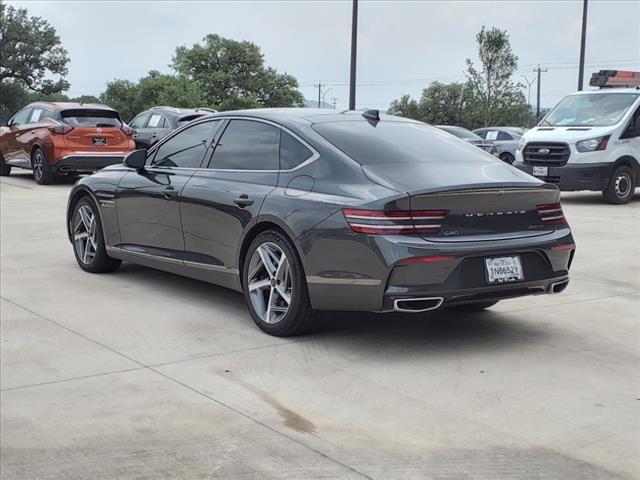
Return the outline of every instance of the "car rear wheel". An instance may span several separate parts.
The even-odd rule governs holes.
[[[31,164],[32,167],[34,180],[41,185],[48,185],[54,182],[55,175],[48,163],[44,152],[40,148],[36,148],[32,153]]]
[[[4,158],[2,154],[0,154],[0,176],[9,176],[11,171],[11,165],[6,164]]]
[[[607,187],[603,192],[605,201],[612,204],[626,204],[632,199],[635,190],[636,180],[633,170],[627,166],[620,166],[615,169]]]
[[[454,307],[456,309],[461,311],[470,312],[480,312],[495,305],[499,302],[497,301],[488,301],[471,303],[459,305]]]
[[[310,303],[306,281],[301,262],[293,244],[287,237],[277,230],[268,230],[255,237],[247,252],[243,268],[243,277],[244,293],[250,313],[255,323],[266,333],[276,336],[286,336],[297,335],[309,332],[316,324],[320,314],[313,310]]]
[[[102,273],[115,271],[120,265],[121,261],[108,256],[106,251],[101,221],[98,210],[92,200],[86,197],[78,202],[75,207],[71,225],[71,233],[75,257],[80,267],[87,272],[96,273]]]
[[[514,160],[515,160],[513,155],[512,154],[508,152],[501,153],[499,158],[506,163],[511,164],[513,164]]]

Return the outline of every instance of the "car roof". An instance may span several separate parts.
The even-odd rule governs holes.
[[[227,117],[232,116],[254,118],[273,121],[287,126],[304,125],[306,126],[317,123],[337,122],[344,121],[368,121],[363,116],[366,110],[344,111],[340,111],[332,109],[302,108],[259,108],[252,109],[218,112],[201,117],[208,118]],[[388,121],[408,123],[423,123],[408,118],[400,117],[379,112],[380,121]]]
[[[572,93],[571,95],[593,95],[611,93],[618,94],[631,93],[640,94],[640,89],[631,87],[624,87],[622,88],[603,88],[595,90],[585,90]]]
[[[37,101],[32,103],[28,106],[40,106],[48,108],[56,111],[60,110],[75,109],[86,109],[103,110],[116,111],[107,105],[91,103],[67,102],[57,102]]]

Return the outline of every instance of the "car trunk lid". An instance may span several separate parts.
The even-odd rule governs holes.
[[[91,109],[69,109],[61,112],[61,118],[63,123],[74,128],[65,137],[65,143],[68,148],[90,148],[91,150],[110,151],[121,149],[128,146],[129,138],[122,129],[123,125],[117,112],[111,110]]]

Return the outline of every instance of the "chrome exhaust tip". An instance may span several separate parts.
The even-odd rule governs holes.
[[[569,283],[569,279],[565,279],[565,280],[559,282],[555,282],[550,285],[549,289],[549,293],[552,294],[556,294],[560,293],[566,289]]]
[[[437,309],[442,306],[444,299],[443,297],[425,297],[423,298],[412,298],[396,299],[394,302],[394,311],[405,313],[419,313]]]

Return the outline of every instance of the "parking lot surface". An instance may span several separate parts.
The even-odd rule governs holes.
[[[598,193],[563,194],[563,204],[578,246],[569,287],[564,294],[504,301],[480,315],[446,311],[429,315],[326,314],[320,333],[289,339],[269,337],[253,326],[241,295],[218,287],[125,263],[115,274],[91,275],[77,267],[63,224],[70,181],[45,187],[36,185],[27,173],[1,179],[1,478],[250,478],[607,479],[639,479],[640,437],[640,195],[627,206],[604,205]]]

